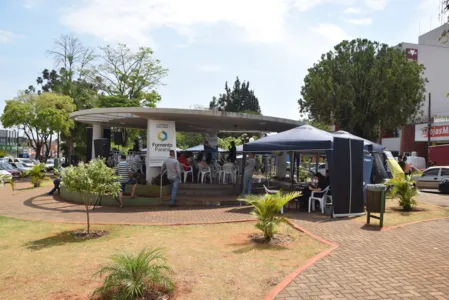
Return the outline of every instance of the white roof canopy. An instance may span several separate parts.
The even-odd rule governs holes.
[[[138,128],[143,129],[147,129],[147,119],[167,121],[175,121],[177,131],[186,132],[199,132],[204,133],[216,131],[223,132],[282,132],[300,126],[302,123],[298,121],[287,119],[250,114],[237,113],[208,110],[200,110],[182,109],[160,108],[122,107],[116,108],[97,108],[86,110],[76,111],[69,116],[76,121],[89,124],[99,123],[106,127]]]

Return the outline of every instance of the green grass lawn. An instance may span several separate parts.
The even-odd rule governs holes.
[[[164,247],[168,262],[174,269],[176,286],[175,299],[260,299],[283,278],[310,258],[329,247],[286,225],[281,226],[281,232],[293,237],[293,242],[285,246],[270,246],[253,244],[248,238],[249,234],[257,233],[253,222],[229,224],[188,226],[92,226],[98,230],[107,230],[111,234],[97,239],[85,240],[74,238],[71,231],[86,228],[79,225],[25,221],[0,216],[0,265],[2,269],[0,276],[0,299],[88,299],[94,289],[99,286],[101,279],[91,277],[101,265],[108,261],[109,255],[125,252],[136,253],[145,247]]]

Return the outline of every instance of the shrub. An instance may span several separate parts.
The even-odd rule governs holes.
[[[0,187],[4,187],[5,183],[9,181],[11,188],[14,192],[15,188],[15,184],[13,179],[12,176],[0,175]]]
[[[101,197],[107,194],[112,194],[113,196],[117,196],[120,190],[120,185],[115,174],[114,170],[107,167],[103,160],[91,160],[88,164],[80,163],[76,167],[72,166],[64,170],[63,179],[63,183],[69,192],[78,192],[82,198],[86,210],[87,224],[87,233],[90,233],[90,224],[89,207],[94,204],[95,198]]]
[[[253,206],[254,210],[252,214],[256,216],[258,220],[256,227],[262,231],[264,235],[265,240],[268,242],[273,238],[276,231],[277,226],[281,223],[286,221],[286,219],[280,216],[279,213],[282,207],[286,205],[290,201],[301,196],[301,192],[281,193],[283,192],[279,191],[275,194],[255,195],[248,195],[245,200],[249,205]]]
[[[94,291],[92,298],[98,297],[101,299],[119,299],[128,300],[144,298],[147,293],[167,293],[173,290],[174,286],[170,276],[173,272],[171,268],[166,264],[166,259],[159,247],[152,249],[144,249],[136,255],[126,254],[119,254],[111,257],[112,262],[102,268],[95,274],[101,276],[106,275],[103,282],[102,286]]]
[[[406,211],[412,210],[417,204],[414,198],[419,193],[414,181],[411,175],[405,175],[403,178],[402,176],[390,179],[386,184],[393,187],[389,192],[392,197],[397,197],[399,201],[399,205]]]
[[[45,164],[41,163],[41,164],[34,165],[31,170],[28,171],[28,175],[31,176],[31,182],[34,186],[35,187],[40,187],[42,182],[45,178],[45,174],[44,172],[45,168]]]

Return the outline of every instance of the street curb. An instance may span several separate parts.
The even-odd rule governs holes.
[[[338,245],[318,236],[299,226],[293,222],[287,219],[287,221],[293,228],[306,234],[319,241],[320,242],[331,246],[331,248],[325,250],[306,261],[304,264],[291,273],[286,277],[274,288],[270,291],[268,295],[264,297],[264,300],[270,300],[274,299],[279,293],[285,289],[287,285],[293,281],[297,276],[311,266],[324,257],[328,255],[340,246]]]
[[[389,227],[384,226],[380,231],[388,231],[394,229],[396,229],[404,227],[411,225],[413,225],[425,222],[435,221],[440,220],[449,219],[449,217],[440,217],[438,218],[428,219],[424,220],[416,221],[408,223],[392,226],[387,226]]]

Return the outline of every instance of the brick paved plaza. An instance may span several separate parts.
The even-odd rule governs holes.
[[[337,249],[302,272],[282,291],[277,295],[276,299],[449,299],[449,219],[430,221],[384,231],[377,231],[350,220],[332,220],[318,216],[318,214],[294,213],[288,217],[301,227],[314,234],[338,245]],[[94,211],[91,217],[92,223],[139,224],[180,224],[221,222],[250,220],[249,208],[210,208],[206,209],[186,208],[173,209],[163,208],[133,208],[103,207]],[[12,193],[9,187],[0,190],[0,215],[25,219],[84,223],[85,215],[83,206],[58,201],[49,196],[43,195],[49,188],[42,188]],[[421,201],[445,205],[449,200],[448,196],[429,194],[420,195]]]

